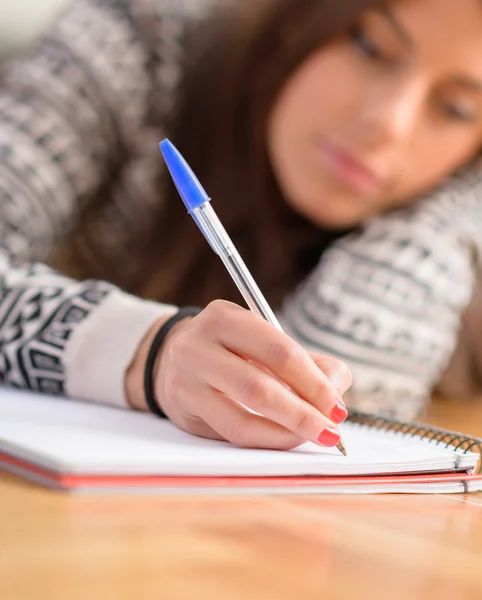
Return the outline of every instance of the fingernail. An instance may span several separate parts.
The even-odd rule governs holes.
[[[332,411],[331,416],[332,421],[337,424],[341,424],[347,419],[348,415],[348,411],[346,407],[340,400],[335,406]]]
[[[319,435],[318,440],[323,446],[330,447],[334,447],[339,443],[340,439],[340,435],[335,429],[327,428]]]

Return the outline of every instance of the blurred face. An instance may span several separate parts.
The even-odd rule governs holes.
[[[447,175],[474,157],[482,142],[482,3],[478,0],[394,0],[367,11],[349,35],[324,47],[309,57],[286,83],[273,108],[268,125],[267,142],[271,163],[282,191],[293,208],[318,225],[335,228],[350,227],[381,211],[411,202],[415,197],[438,183]]]

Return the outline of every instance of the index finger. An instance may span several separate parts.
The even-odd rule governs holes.
[[[335,386],[315,363],[308,352],[297,342],[252,312],[231,305],[226,307],[229,317],[229,328],[225,319],[219,319],[216,332],[219,342],[232,352],[246,359],[255,361],[268,369],[303,399],[308,402],[330,419],[337,423],[344,421],[349,414]],[[339,362],[338,368],[342,368],[343,363]]]

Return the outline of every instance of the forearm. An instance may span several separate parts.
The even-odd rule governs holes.
[[[0,253],[0,378],[5,384],[120,406],[128,406],[124,387],[126,372],[143,338],[153,323],[174,311],[174,307],[145,301],[126,294],[109,284],[99,281],[75,281],[62,276],[42,264],[13,264],[4,252]]]

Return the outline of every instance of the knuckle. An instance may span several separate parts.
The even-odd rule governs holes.
[[[317,418],[308,411],[302,410],[295,416],[294,423],[294,431],[300,435],[305,439],[310,439],[313,435],[317,433],[316,429],[317,423]]]
[[[275,366],[282,370],[288,368],[297,357],[297,352],[293,348],[291,344],[287,342],[278,342],[271,344],[269,349],[269,353],[271,361]]]
[[[206,312],[211,318],[220,319],[225,318],[233,313],[233,305],[229,302],[224,300],[216,299],[208,304],[206,308]]]
[[[208,332],[212,335],[216,336],[216,332],[225,324],[226,320],[233,318],[233,305],[227,301],[221,300],[213,300],[201,313],[202,318],[198,322],[198,326],[202,329],[204,334]]]
[[[247,376],[242,382],[240,386],[240,399],[247,404],[250,408],[255,409],[265,404],[267,399],[270,394],[269,386],[260,378],[256,376]]]
[[[330,384],[326,381],[317,382],[317,383],[312,395],[311,400],[317,400],[322,399],[326,396],[331,397],[331,393]]]
[[[249,445],[249,432],[246,426],[244,419],[240,418],[236,418],[226,424],[225,429],[223,433],[223,437],[228,441],[233,444],[237,446],[245,446]]]

